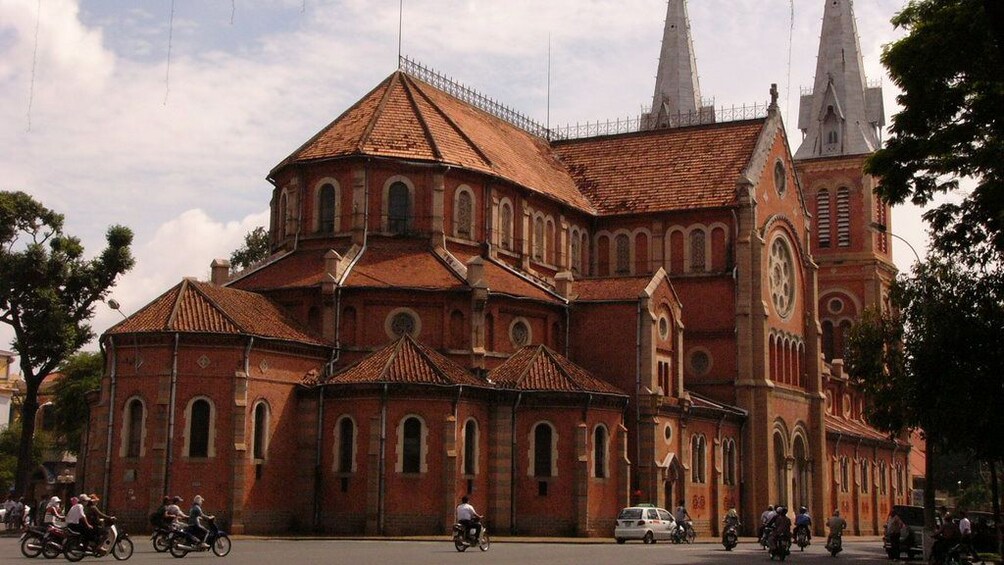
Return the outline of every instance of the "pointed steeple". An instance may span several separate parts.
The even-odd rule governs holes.
[[[643,117],[643,122],[650,128],[675,127],[709,122],[713,120],[713,108],[701,108],[701,96],[695,55],[685,0],[669,0],[655,89],[651,111]]]
[[[796,160],[820,157],[868,154],[878,149],[881,143],[880,132],[885,123],[881,86],[869,87],[865,78],[861,52],[853,11],[853,0],[825,0],[823,20],[814,86],[812,94],[802,94],[798,125],[805,137],[795,156]]]

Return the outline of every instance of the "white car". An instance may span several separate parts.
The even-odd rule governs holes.
[[[659,540],[670,540],[677,527],[675,520],[671,513],[664,509],[648,505],[637,506],[624,508],[617,517],[614,536],[617,543],[622,544],[631,539],[641,540],[647,544],[655,543]]]

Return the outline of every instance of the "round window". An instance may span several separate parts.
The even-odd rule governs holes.
[[[667,423],[664,429],[664,438],[667,443],[671,441],[673,435],[673,431],[671,426]]]
[[[530,330],[529,326],[525,320],[519,319],[513,323],[510,329],[510,337],[513,344],[518,347],[522,347],[530,343]]]
[[[769,266],[769,285],[772,302],[778,315],[783,318],[787,318],[792,312],[795,300],[795,280],[794,265],[791,252],[786,241],[783,237],[776,237],[773,242],[770,249]]]
[[[837,314],[843,311],[844,307],[844,304],[842,300],[838,298],[833,298],[835,299],[830,300],[828,306],[831,313]]]
[[[774,179],[776,190],[780,195],[784,195],[786,191],[786,186],[787,176],[785,167],[781,161],[777,161],[774,170]]]
[[[666,316],[662,316],[659,320],[658,325],[660,337],[663,339],[667,339],[669,336],[669,321]]]
[[[695,375],[704,375],[709,371],[711,364],[711,359],[708,353],[704,351],[699,350],[693,352],[690,357],[691,369]]]
[[[390,326],[391,327],[391,331],[396,337],[400,337],[406,334],[410,335],[414,335],[416,326],[416,322],[414,316],[407,312],[397,312],[392,318]]]

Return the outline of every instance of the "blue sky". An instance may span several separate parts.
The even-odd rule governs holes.
[[[66,216],[68,232],[80,236],[91,254],[100,251],[107,226],[120,222],[135,230],[137,265],[112,292],[127,314],[135,311],[185,276],[206,277],[211,259],[228,256],[249,229],[266,223],[270,186],[265,179],[268,170],[397,68],[399,0],[175,0],[171,26],[172,0],[0,0],[0,170],[4,170],[3,190],[24,190]],[[402,52],[538,120],[547,115],[547,50],[551,44],[551,125],[636,116],[651,100],[665,12],[665,0],[404,0]],[[823,0],[794,0],[795,20],[788,0],[692,0],[689,7],[703,95],[720,106],[766,101],[771,82],[778,82],[791,140],[802,138],[794,127],[799,89],[812,85]],[[895,111],[895,90],[878,63],[882,45],[900,35],[888,22],[904,0],[866,0],[854,5],[868,78],[884,80],[887,113]],[[923,253],[925,235],[916,209],[896,209],[893,228]],[[100,305],[93,325],[100,334],[119,315]],[[899,266],[907,269],[914,255],[898,242],[893,243]],[[0,349],[8,348],[11,332],[0,325]]]

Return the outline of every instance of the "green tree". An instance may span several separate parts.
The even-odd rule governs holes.
[[[959,190],[959,178],[970,177],[976,186],[960,203],[941,204],[924,215],[933,229],[933,247],[943,252],[963,251],[967,257],[978,259],[970,251],[986,238],[998,252],[1004,251],[1004,142],[1004,37],[1004,9],[1000,0],[912,0],[891,22],[907,31],[907,35],[885,47],[882,60],[894,83],[903,90],[898,100],[903,109],[893,117],[886,146],[872,155],[865,169],[882,180],[877,191],[884,200],[896,204],[908,200],[926,206],[939,194]]]
[[[63,233],[63,216],[47,208],[23,192],[0,191],[0,321],[11,326],[15,335],[12,348],[17,352],[25,387],[21,410],[22,433],[19,446],[16,486],[23,491],[28,482],[40,384],[67,358],[95,336],[88,322],[93,315],[93,303],[104,299],[119,276],[135,264],[130,250],[133,234],[127,227],[111,226],[106,235],[108,245],[97,258],[88,260],[83,257],[84,249],[79,239]]]
[[[232,272],[236,272],[250,267],[257,263],[266,259],[270,253],[270,246],[268,234],[264,227],[259,226],[244,236],[244,244],[233,252],[230,257]]]
[[[21,438],[21,424],[18,420],[0,431],[0,486],[6,491],[15,486],[15,477],[19,459],[18,454]],[[36,439],[31,446],[30,464],[33,468],[40,461],[42,449],[40,444]]]
[[[82,434],[86,427],[89,415],[89,407],[86,397],[87,393],[100,388],[103,369],[103,356],[96,352],[80,352],[69,357],[59,368],[62,377],[52,385],[50,391],[53,396],[53,407],[55,419],[55,431],[60,447],[75,454],[79,453]]]

